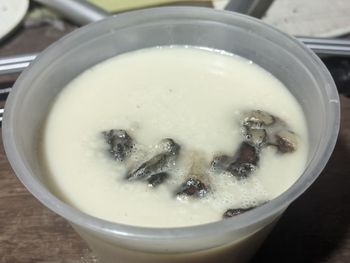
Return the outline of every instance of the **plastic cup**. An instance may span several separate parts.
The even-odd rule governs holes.
[[[163,262],[244,262],[252,256],[278,219],[291,202],[306,190],[318,176],[328,160],[336,142],[339,126],[339,99],[333,80],[325,67],[315,54],[295,39],[255,19],[230,12],[219,11],[203,8],[174,7],[143,10],[126,13],[84,27],[75,31],[57,42],[44,51],[18,79],[6,103],[3,125],[3,134],[5,149],[9,160],[17,176],[32,194],[47,207],[68,220],[75,229],[104,263],[127,262]],[[105,221],[88,215],[66,204],[51,193],[45,183],[45,174],[38,161],[37,148],[40,129],[52,102],[63,87],[72,79],[88,68],[103,60],[122,53],[143,48],[161,45],[193,45],[225,50],[237,54],[253,61],[267,70],[284,83],[301,105],[307,120],[310,146],[307,165],[303,174],[293,186],[281,195],[270,202],[237,217],[204,225],[176,228],[150,228],[131,226]]]

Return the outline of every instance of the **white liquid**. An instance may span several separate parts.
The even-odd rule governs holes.
[[[188,47],[162,47],[142,50],[121,55],[103,62],[81,74],[60,93],[49,114],[43,136],[43,154],[48,171],[50,183],[56,192],[68,203],[89,214],[114,222],[141,226],[168,227],[195,225],[221,220],[224,212],[230,208],[246,207],[275,198],[290,187],[303,172],[307,155],[307,137],[306,124],[301,107],[281,82],[258,66],[240,57],[220,52]],[[238,120],[242,111],[255,109],[267,111],[284,120],[299,137],[301,142],[296,152],[282,155],[271,151],[264,151],[261,157],[258,170],[246,180],[237,180],[231,177],[219,176],[210,179],[213,191],[205,198],[199,199],[178,200],[174,195],[174,191],[185,179],[191,156],[195,153],[200,153],[209,162],[216,153],[234,154],[243,140]],[[120,165],[109,156],[108,149],[101,132],[110,129],[125,129],[147,152],[163,138],[173,138],[182,146],[179,163],[184,169],[156,188],[151,188],[144,182],[129,182],[124,179],[126,168]]]

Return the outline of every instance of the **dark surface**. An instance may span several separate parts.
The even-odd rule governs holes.
[[[341,107],[342,113],[340,134],[335,149],[331,158],[323,172],[313,185],[298,199],[290,206],[257,254],[253,262],[281,262],[277,259],[282,258],[284,262],[307,262],[312,263],[327,262],[341,263],[350,262],[350,99],[346,98],[341,98]]]
[[[342,106],[342,117],[340,135],[334,153],[321,176],[311,188],[290,206],[252,261],[253,263],[262,262],[308,262],[341,263],[350,262],[350,99],[341,98]],[[67,222],[44,207],[27,191],[14,175],[6,158],[1,143],[0,157],[0,263],[7,263],[25,262],[56,263],[62,262],[69,263],[85,263],[96,262],[85,244],[72,229]],[[29,52],[39,51],[74,28],[67,24],[63,31],[47,26],[29,29],[18,28],[8,39],[0,44],[0,56],[18,54]],[[0,76],[0,83],[9,82],[17,76]]]

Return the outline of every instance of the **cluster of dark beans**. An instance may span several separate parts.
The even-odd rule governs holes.
[[[232,155],[219,155],[214,157],[210,164],[210,170],[217,174],[228,173],[240,180],[248,177],[258,168],[261,152],[264,147],[272,147],[276,148],[277,152],[283,154],[295,151],[297,147],[297,137],[295,133],[289,130],[287,126],[283,121],[268,113],[260,110],[255,110],[243,114],[241,125],[243,138],[239,149]],[[125,179],[129,181],[146,181],[150,187],[155,187],[163,183],[170,175],[171,170],[175,165],[181,149],[180,145],[170,138],[165,138],[158,144],[161,151],[149,159],[143,162],[134,169],[127,172]],[[179,197],[183,196],[197,198],[202,198],[209,192],[210,188],[209,184],[204,178],[208,171],[204,171],[201,162],[200,167],[194,164],[190,170],[188,178],[175,190],[175,195]],[[135,143],[131,136],[124,130],[114,129],[103,133],[106,142],[109,146],[109,152],[114,159],[120,162],[127,160],[132,153]],[[246,208],[238,208],[228,209],[223,215],[224,218],[233,217],[256,207],[248,207]]]
[[[135,168],[127,172],[125,179],[129,181],[146,181],[150,187],[155,187],[163,183],[170,175],[169,173],[176,163],[181,147],[173,139],[167,138],[160,141],[158,147],[161,151]],[[112,130],[103,132],[104,137],[106,142],[109,146],[109,152],[114,159],[120,162],[126,161],[132,153],[135,144],[132,138],[125,130],[114,129]],[[183,196],[204,197],[208,190],[207,186],[198,179],[193,177],[190,177],[181,184],[175,192],[176,196]]]
[[[296,150],[298,139],[296,134],[288,128],[285,122],[266,112],[259,110],[255,110],[244,113],[241,121],[241,125],[243,140],[239,148],[232,156],[226,155],[219,155],[214,158],[211,163],[211,169],[215,172],[220,173],[224,172],[230,174],[238,179],[244,179],[248,177],[257,169],[262,151],[266,147],[274,147],[278,153],[282,154],[294,152]],[[245,208],[236,208],[227,210],[222,217],[226,218],[231,217],[253,209],[254,207],[249,207]]]
[[[160,152],[144,162],[135,169],[128,172],[125,178],[130,181],[137,180],[143,180],[148,182],[149,186],[156,187],[165,181],[169,176],[168,172],[175,163],[181,147],[173,140],[168,138],[162,140],[159,144]],[[126,161],[130,156],[132,154],[135,143],[131,136],[124,130],[118,129],[112,129],[112,130],[103,132],[104,137],[106,142],[109,146],[109,152],[114,159],[120,162]]]
[[[297,148],[298,140],[298,136],[294,132],[290,130],[286,123],[282,120],[268,113],[258,110],[257,110],[246,113],[242,122],[243,128],[243,133],[247,141],[259,148],[267,147],[267,146],[276,148],[278,152],[282,154],[294,152]]]
[[[279,153],[287,153],[295,151],[297,146],[297,137],[295,133],[289,130],[285,123],[272,115],[266,112],[259,110],[254,110],[244,114],[241,124],[243,140],[238,150],[232,156],[226,155],[218,155],[212,160],[211,165],[212,170],[216,172],[227,172],[240,179],[246,178],[256,170],[259,162],[261,151],[264,147],[275,147]]]
[[[260,157],[261,148],[266,144],[268,135],[265,127],[272,126],[275,122],[275,118],[270,114],[260,111],[252,111],[244,115],[241,124],[243,140],[238,150],[232,156],[222,155],[217,156],[212,160],[211,167],[214,172],[227,172],[239,179],[243,179],[247,177],[256,170]]]

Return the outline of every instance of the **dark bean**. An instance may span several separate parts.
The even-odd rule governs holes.
[[[159,185],[165,181],[169,176],[169,174],[165,172],[161,172],[161,173],[154,174],[149,177],[147,181],[149,186],[154,187],[155,187]]]
[[[184,182],[176,192],[176,195],[179,196],[183,195],[196,197],[201,198],[205,196],[207,194],[208,190],[207,186],[199,180],[194,178],[190,178]]]
[[[153,174],[155,174],[163,172],[169,168],[174,159],[174,155],[167,153],[160,153],[162,154],[158,154],[142,164],[136,169],[128,173],[128,174],[125,179],[131,180],[142,179],[146,179]]]
[[[269,202],[269,200],[263,200],[265,201],[261,201],[257,204],[247,208],[239,208],[229,209],[223,214],[223,218],[228,218],[239,215],[246,212],[258,207],[265,204]]]
[[[227,169],[228,172],[239,179],[243,179],[248,177],[250,174],[256,170],[256,166],[250,163],[241,163],[236,161],[236,162],[230,164],[228,168]]]
[[[132,138],[129,136],[125,130],[117,129],[113,129],[109,131],[104,131],[103,134],[106,141],[109,145],[110,146],[109,151],[115,160],[119,161],[123,161],[127,158],[128,158],[131,153],[132,149],[134,145]]]
[[[239,179],[242,179],[247,177],[253,172],[256,170],[256,167],[259,160],[259,154],[256,148],[246,142],[243,142],[235,155],[235,157],[231,163],[227,166],[226,171],[230,173]]]
[[[254,208],[256,207],[251,207],[249,208],[243,208],[229,209],[223,214],[223,218],[230,218],[236,216],[253,209]]]
[[[259,154],[256,148],[246,142],[243,142],[240,147],[238,151],[237,161],[240,163],[249,163],[255,165],[258,163],[259,159]]]
[[[148,179],[151,175],[161,173],[167,171],[174,166],[180,150],[180,146],[171,139],[165,139],[160,142],[160,146],[163,151],[142,164],[137,168],[127,174],[126,179],[131,180]]]
[[[298,141],[297,135],[293,132],[285,130],[281,131],[276,134],[277,145],[279,152],[284,153],[290,153],[295,151],[297,147]]]
[[[232,157],[225,155],[221,155],[217,156],[212,160],[211,165],[211,169],[216,172],[223,172],[225,171],[230,173],[234,176],[240,179],[246,178],[250,174],[255,171],[259,160],[259,154],[257,149],[253,146],[246,142],[242,142],[241,146],[236,153],[234,157]]]

